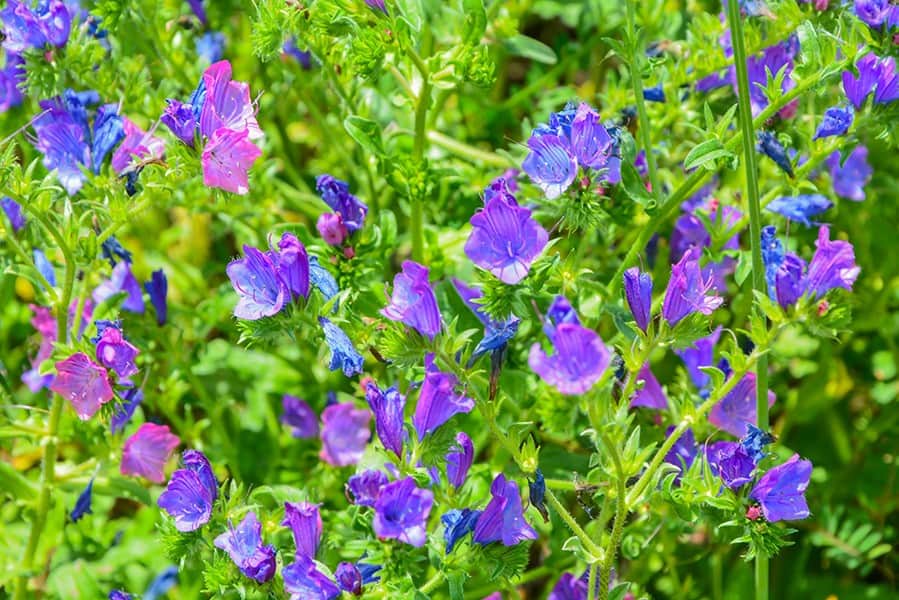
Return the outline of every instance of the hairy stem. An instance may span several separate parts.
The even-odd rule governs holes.
[[[603,554],[603,550],[598,545],[594,543],[590,537],[580,526],[570,513],[560,502],[557,497],[551,489],[546,488],[546,498],[549,503],[580,541],[585,550],[586,550],[597,559],[601,558]]]
[[[605,600],[608,596],[608,590],[612,567],[622,538],[624,522],[628,514],[626,480],[622,465],[618,448],[608,440],[606,436],[601,434],[603,445],[612,459],[615,471],[617,491],[616,510],[611,535],[605,551],[600,577],[599,600]]]
[[[637,0],[626,0],[627,31],[631,46],[630,69],[630,74],[639,123],[639,131],[646,158],[651,186],[653,195],[657,198],[661,198],[661,188],[659,184],[657,167],[655,157],[652,150],[651,127],[643,95],[642,70],[643,57],[642,50],[638,42],[635,15]]]

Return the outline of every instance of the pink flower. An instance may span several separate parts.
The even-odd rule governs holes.
[[[164,468],[173,451],[180,443],[179,437],[171,433],[168,426],[145,423],[125,441],[120,472],[125,475],[139,475],[155,483],[161,484],[165,481]]]
[[[262,152],[256,145],[249,141],[248,130],[236,131],[223,127],[214,131],[202,154],[203,179],[205,185],[220,188],[230,192],[242,195],[248,192],[248,176],[247,171],[255,160],[261,156]]]
[[[124,115],[122,118],[125,136],[122,142],[113,154],[111,164],[116,173],[120,173],[129,167],[135,158],[142,158],[146,157],[161,158],[164,152],[164,143],[162,139],[145,132]]]
[[[206,95],[200,115],[200,130],[203,135],[211,138],[215,136],[217,130],[224,127],[233,131],[246,131],[250,140],[260,139],[263,135],[255,116],[255,108],[251,100],[248,83],[231,81],[232,69],[230,61],[224,60],[215,63],[206,69],[203,75],[206,91]]]
[[[80,419],[87,420],[99,410],[100,406],[113,398],[113,392],[108,379],[108,374],[105,368],[95,363],[84,352],[79,352],[56,364],[57,374],[49,388],[71,402]]]

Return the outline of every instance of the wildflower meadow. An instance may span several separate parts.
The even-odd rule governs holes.
[[[886,600],[899,598],[899,69],[899,4],[894,0],[94,0],[0,0],[0,598],[126,599],[637,600]]]

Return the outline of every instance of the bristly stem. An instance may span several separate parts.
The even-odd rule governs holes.
[[[409,55],[421,75],[422,81],[417,99],[415,117],[415,124],[412,159],[417,168],[423,168],[424,151],[427,140],[426,128],[428,107],[430,102],[430,90],[429,74],[427,66],[414,50],[410,50]],[[410,224],[413,260],[422,263],[424,259],[424,223],[422,189],[415,189],[412,194],[411,203]]]
[[[761,217],[755,147],[755,135],[751,110],[746,51],[739,2],[730,1],[727,8],[727,16],[730,28],[737,82],[739,118],[742,135],[743,155],[747,193],[747,200],[750,224],[752,273],[753,289],[756,294],[766,294],[766,281],[761,250]],[[767,378],[767,357],[763,354],[756,363],[756,399],[757,423],[760,428],[767,429],[768,425]],[[755,600],[767,600],[769,587],[768,574],[768,557],[759,552],[756,557],[755,574]]]
[[[646,157],[650,182],[652,187],[652,193],[656,198],[660,198],[662,191],[659,184],[657,167],[655,157],[652,150],[651,126],[645,105],[643,93],[642,68],[643,54],[637,37],[636,20],[635,13],[637,0],[627,0],[626,5],[628,36],[631,44],[630,73],[639,123],[638,124],[641,140]]]
[[[606,548],[600,575],[599,600],[604,600],[608,597],[611,572],[623,533],[623,526],[628,514],[626,480],[618,448],[608,440],[607,436],[600,434],[605,451],[609,453],[613,462],[617,487],[616,510],[609,542]]]

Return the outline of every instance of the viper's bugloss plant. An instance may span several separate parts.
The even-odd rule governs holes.
[[[895,262],[899,132],[899,5],[887,0],[567,1],[237,0],[9,0],[0,11],[0,492],[3,496],[0,589],[11,598],[505,599],[598,600],[650,598],[894,598],[895,582],[899,268]]]

